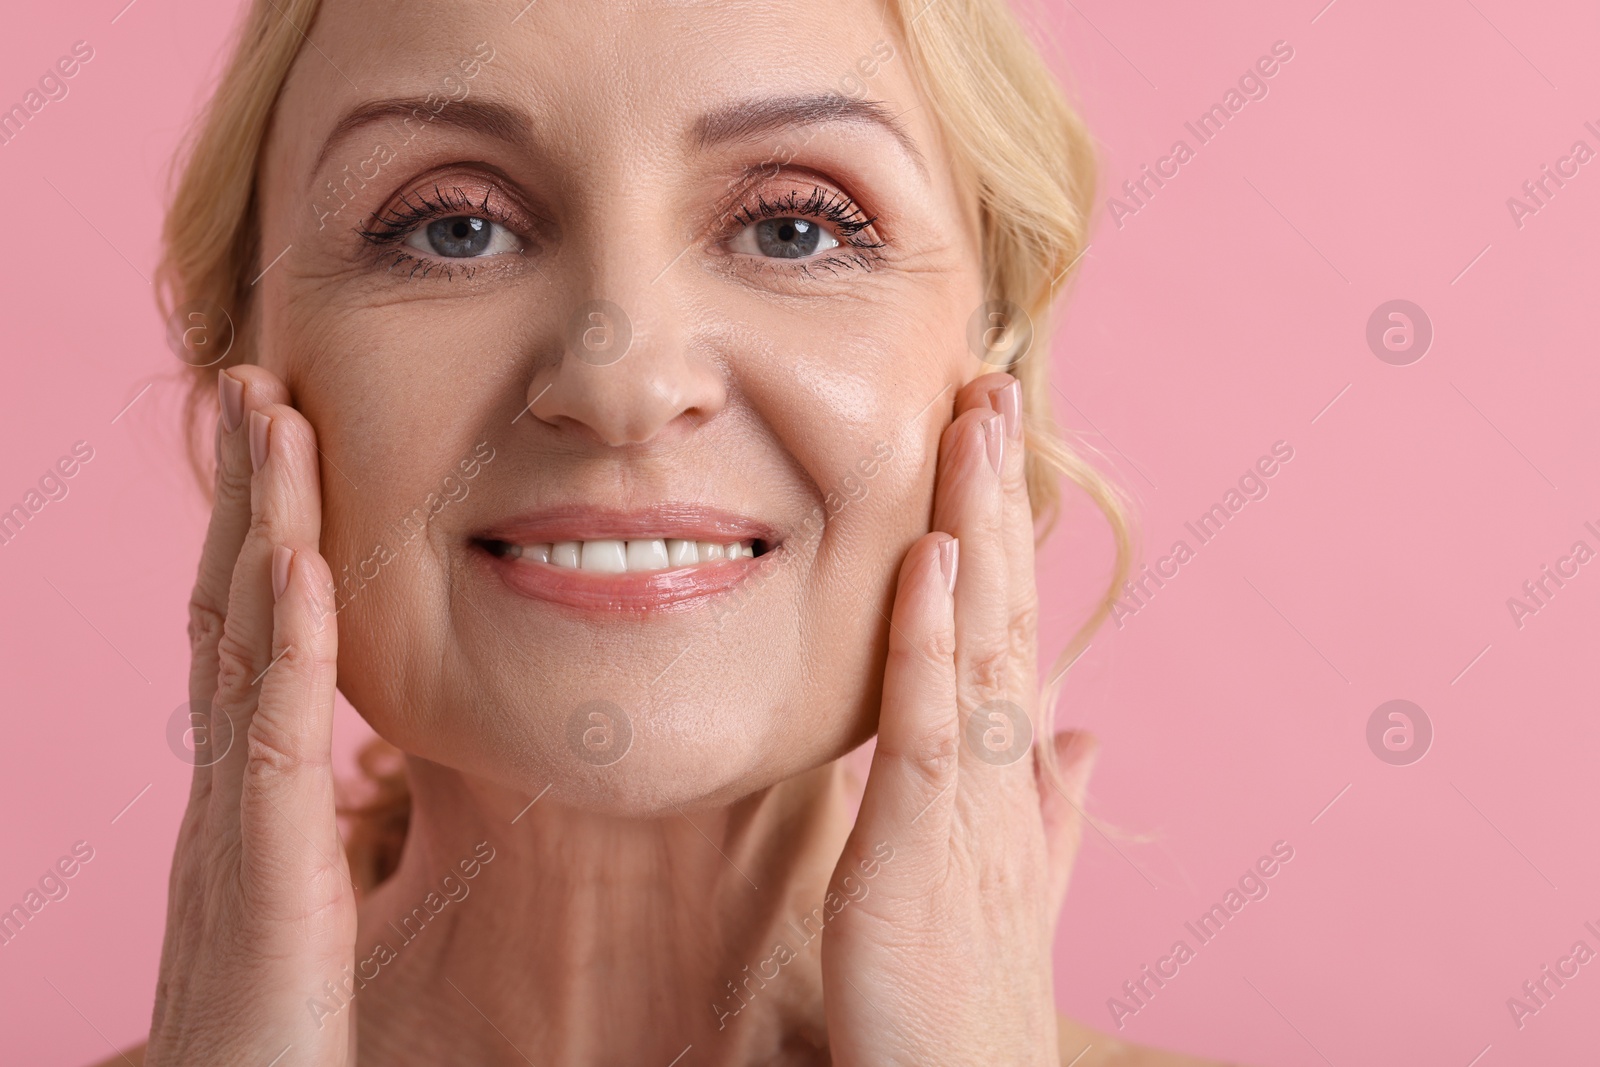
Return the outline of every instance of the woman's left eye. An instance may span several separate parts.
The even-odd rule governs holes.
[[[522,250],[514,234],[503,225],[483,217],[458,215],[435,219],[416,229],[405,242],[408,246],[442,258],[472,258]]]
[[[814,219],[798,218],[769,218],[750,223],[731,239],[729,247],[734,251],[771,258],[800,259],[840,246],[841,241]]]

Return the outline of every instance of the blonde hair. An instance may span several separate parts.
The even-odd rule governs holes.
[[[1032,327],[1032,348],[1007,369],[1022,382],[1027,481],[1037,528],[1036,543],[1044,541],[1060,516],[1063,475],[1087,495],[1108,523],[1116,551],[1111,578],[1095,609],[1056,657],[1042,692],[1040,737],[1052,738],[1055,703],[1067,670],[1111,612],[1138,549],[1129,507],[1121,488],[1063,440],[1051,416],[1048,350],[1053,306],[1086,248],[1095,190],[1094,150],[1088,131],[1004,0],[887,0],[899,22],[910,67],[947,141],[956,169],[977,182],[986,298],[1015,305]],[[252,0],[220,82],[174,162],[178,179],[165,221],[157,284],[164,314],[187,301],[208,300],[229,310],[235,326],[233,347],[221,364],[194,368],[186,409],[190,461],[204,487],[210,484],[206,463],[217,373],[227,366],[254,361],[252,280],[261,266],[256,182],[260,157],[277,99],[319,10],[321,0]],[[409,795],[397,750],[378,742],[360,756],[373,793],[360,807],[349,808],[351,868],[359,888],[375,885],[393,871],[409,820]],[[1061,786],[1053,744],[1039,745],[1045,772]]]

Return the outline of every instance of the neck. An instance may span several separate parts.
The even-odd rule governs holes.
[[[361,903],[353,995],[322,998],[323,1010],[357,1010],[361,1061],[388,1064],[467,1062],[483,1065],[673,1063],[692,1044],[696,1065],[826,1064],[819,924],[805,922],[821,902],[854,817],[849,776],[837,761],[722,807],[641,820],[602,816],[565,806],[549,793],[511,819],[529,801],[426,761],[410,761],[414,810],[399,870]]]

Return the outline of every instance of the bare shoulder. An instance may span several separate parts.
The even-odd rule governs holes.
[[[1240,1067],[1213,1060],[1128,1043],[1058,1014],[1058,1045],[1062,1067]]]
[[[125,1050],[108,1059],[94,1065],[94,1067],[143,1067],[145,1057],[146,1043],[141,1043],[136,1046]]]

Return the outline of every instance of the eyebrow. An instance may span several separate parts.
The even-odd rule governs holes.
[[[888,132],[926,179],[929,172],[918,145],[886,104],[875,100],[859,100],[828,92],[817,94],[747,100],[722,106],[701,116],[691,128],[691,139],[702,149],[733,142],[749,140],[784,129],[836,122],[875,126]],[[326,138],[313,164],[312,175],[318,172],[335,145],[357,129],[379,122],[416,117],[511,143],[529,139],[534,134],[531,120],[521,110],[488,100],[447,101],[439,111],[431,110],[425,97],[374,100],[357,106],[340,118]]]
[[[886,104],[875,100],[859,100],[829,93],[740,101],[714,110],[701,117],[694,126],[693,133],[699,146],[706,148],[729,142],[747,140],[790,127],[839,122],[877,126],[889,132],[925,178],[929,174],[922,154],[911,136]]]
[[[319,171],[334,145],[355,130],[368,125],[389,120],[417,117],[425,123],[433,121],[469,132],[484,134],[502,141],[515,142],[531,136],[533,125],[522,111],[491,101],[466,99],[459,101],[447,101],[441,110],[434,111],[424,97],[375,100],[355,107],[341,118],[325,140],[313,164],[312,173]]]

